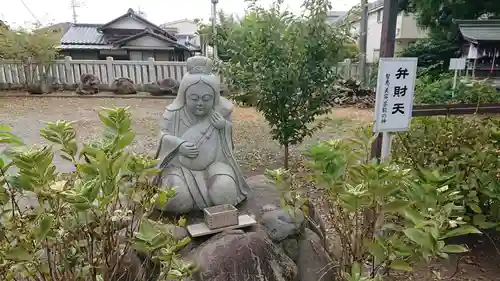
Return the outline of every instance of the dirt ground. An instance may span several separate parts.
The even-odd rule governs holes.
[[[0,98],[0,125],[10,125],[16,134],[23,138],[26,143],[31,144],[42,143],[38,131],[44,127],[43,121],[69,120],[74,121],[79,140],[84,141],[98,137],[101,131],[101,126],[96,113],[101,107],[124,106],[129,106],[134,119],[133,125],[137,135],[131,149],[137,152],[148,153],[154,153],[157,143],[158,123],[163,112],[171,100],[102,98],[90,99],[62,98],[11,98]],[[276,168],[282,165],[283,152],[279,145],[270,138],[268,126],[262,116],[251,108],[236,108],[233,116],[234,130],[235,152],[239,162],[247,176],[261,173],[267,168]],[[420,268],[410,280],[439,280],[433,277],[432,271],[441,271],[441,278],[445,280],[500,280],[500,253],[497,247],[498,235],[493,235],[492,240],[485,236],[478,239],[474,238],[471,245],[472,251],[466,257],[453,257],[448,261],[434,264]],[[334,109],[329,116],[330,120],[324,128],[299,146],[291,148],[291,162],[295,170],[299,172],[304,163],[299,153],[318,141],[342,137],[348,135],[352,129],[369,122],[373,117],[372,111],[346,108]],[[73,167],[60,159],[55,159],[59,171],[71,171]],[[320,194],[310,194],[315,197]],[[401,280],[409,278],[396,278]]]

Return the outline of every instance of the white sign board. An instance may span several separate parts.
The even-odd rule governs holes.
[[[466,59],[464,58],[452,58],[450,59],[449,70],[464,70],[466,67]]]
[[[409,130],[412,115],[413,99],[416,76],[418,58],[380,58],[379,63],[379,68],[377,86],[375,112],[375,123],[374,132],[392,132],[405,131]]]

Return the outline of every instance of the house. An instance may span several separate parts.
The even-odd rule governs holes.
[[[58,46],[61,56],[70,56],[74,59],[101,60],[112,57],[116,60],[148,60],[149,56],[161,61],[183,61],[194,54],[199,48],[190,45],[183,41],[178,39],[174,34],[152,23],[130,8],[125,14],[104,24],[88,24],[82,23],[72,24],[67,31],[62,37]]]
[[[176,37],[184,42],[189,42],[187,43],[192,44],[195,46],[200,46],[201,44],[199,35],[197,33],[198,29],[198,25],[192,20],[186,19],[182,19],[176,21],[168,22],[161,25],[164,29],[174,33]]]
[[[374,62],[378,61],[380,50],[381,35],[382,29],[383,7],[383,0],[379,0],[368,4],[368,14],[367,47],[367,62]],[[426,37],[426,31],[419,28],[414,15],[403,13],[405,12],[399,12],[397,19],[396,34],[395,51],[396,53],[403,50],[418,40]],[[357,35],[359,34],[360,26],[360,17],[352,22],[353,26],[353,32]]]
[[[483,78],[488,77],[493,80],[496,85],[500,85],[500,20],[456,20],[462,37],[467,43],[463,46],[462,51],[463,57],[468,59],[470,68],[471,68],[473,77]]]
[[[330,24],[334,24],[340,21],[343,17],[347,15],[348,12],[346,11],[332,11],[328,12],[326,21]]]

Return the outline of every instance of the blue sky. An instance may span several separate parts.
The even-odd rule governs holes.
[[[211,0],[78,0],[81,8],[77,8],[78,22],[85,23],[105,23],[125,13],[129,7],[130,8],[143,11],[148,19],[157,24],[186,18],[191,19],[196,18],[200,18],[206,21],[209,20],[211,8]],[[44,25],[60,22],[72,21],[72,11],[70,7],[71,0],[23,0],[27,7],[33,12],[34,16],[32,16],[21,0],[10,0],[8,5],[2,5],[0,12],[0,19],[5,21],[14,26],[24,26],[37,19]],[[245,5],[244,0],[219,0],[218,9],[221,9],[228,13],[234,13],[240,15],[244,13]],[[360,0],[332,0],[333,10],[347,10],[352,6],[356,4]],[[295,12],[300,12],[300,7],[303,0],[285,0],[285,5],[291,10]],[[274,0],[259,0],[264,5],[269,5]]]

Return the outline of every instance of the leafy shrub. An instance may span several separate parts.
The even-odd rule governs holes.
[[[77,146],[76,133],[71,122],[61,121],[50,123],[41,132],[41,136],[53,145],[28,147],[5,127],[0,127],[0,143],[6,143],[11,146],[0,158],[0,207],[1,213],[0,238],[0,280],[96,281],[101,280],[123,280],[125,274],[127,280],[147,280],[145,269],[149,263],[160,272],[159,280],[180,279],[190,274],[192,268],[178,259],[175,253],[179,248],[188,243],[189,239],[177,241],[169,231],[175,226],[159,223],[148,219],[149,211],[157,204],[164,204],[174,195],[172,190],[156,191],[149,178],[158,172],[155,160],[146,156],[125,152],[135,135],[131,128],[131,116],[125,108],[103,109],[99,116],[105,127],[105,134],[97,141]],[[53,162],[54,154],[52,146],[58,147],[58,154],[75,166],[77,172],[67,175],[58,173]],[[145,257],[143,262],[137,257],[136,251]],[[10,167],[16,167],[18,172],[11,171]]]
[[[458,45],[453,42],[446,40],[429,38],[418,41],[402,51],[398,55],[402,57],[418,57],[418,67],[424,69],[427,74],[434,77],[438,77],[442,73],[448,70],[450,58],[454,58],[458,56],[460,51]]]
[[[459,203],[463,196],[446,187],[455,177],[421,169],[417,170],[407,170],[389,162],[379,164],[371,162],[370,155],[371,145],[373,138],[370,129],[358,134],[358,139],[328,141],[316,145],[309,151],[308,155],[312,161],[312,167],[316,171],[315,178],[325,189],[325,197],[335,235],[340,241],[342,252],[338,258],[344,280],[375,280],[387,274],[389,270],[411,271],[413,264],[422,261],[429,261],[435,257],[447,258],[449,253],[459,253],[468,251],[464,246],[458,245],[446,244],[446,238],[481,232],[464,222],[457,211],[465,208]],[[361,264],[371,263],[367,274],[361,268]]]
[[[434,169],[443,173],[456,175],[454,179],[448,183],[448,189],[462,195],[461,202],[467,207],[464,211],[464,219],[473,223],[481,228],[499,227],[500,217],[500,186],[498,182],[500,174],[500,164],[498,160],[500,155],[498,130],[500,122],[498,118],[483,118],[475,116],[465,117],[437,117],[415,118],[412,122],[411,131],[404,133],[399,133],[393,148],[393,157],[395,162],[416,169],[423,167]]]
[[[500,101],[500,97],[497,92],[496,88],[487,80],[465,82],[457,81],[457,86],[453,94],[453,77],[448,74],[441,75],[439,79],[435,80],[430,76],[424,76],[417,79],[414,98],[414,104],[447,104],[449,103],[456,104],[492,103]]]

